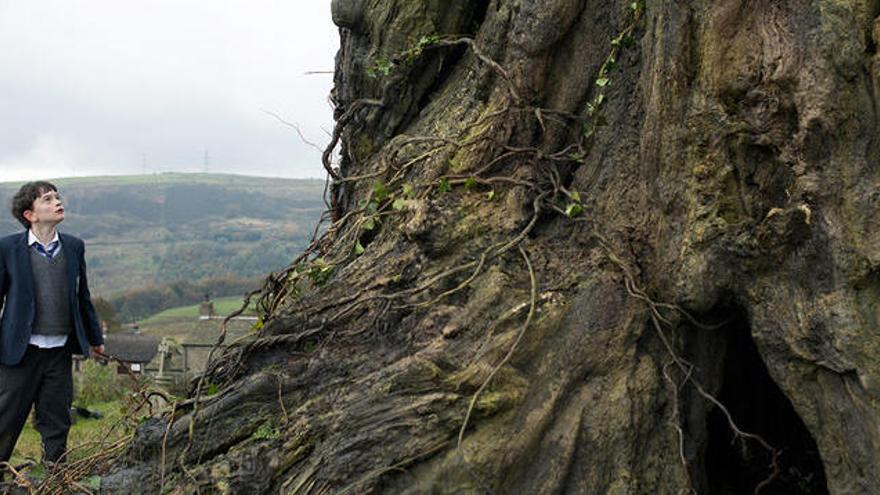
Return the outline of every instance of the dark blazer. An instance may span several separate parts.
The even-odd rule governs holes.
[[[0,238],[0,300],[3,308],[0,320],[0,364],[11,366],[19,363],[26,352],[35,317],[35,299],[33,275],[28,240],[28,231]],[[68,338],[67,346],[75,353],[88,356],[89,347],[104,344],[100,323],[90,297],[87,280],[83,241],[73,236],[59,233],[62,250],[67,263],[68,295],[75,328]]]

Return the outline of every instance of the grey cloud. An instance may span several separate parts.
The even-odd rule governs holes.
[[[87,175],[101,173],[142,173],[142,154],[147,154],[147,171],[201,171],[204,149],[209,149],[211,171],[295,177],[322,176],[319,154],[263,110],[269,110],[299,124],[312,141],[327,142],[323,129],[331,128],[331,111],[325,99],[333,83],[329,75],[306,76],[305,71],[331,69],[339,38],[330,18],[329,1],[293,3],[264,0],[215,2],[210,0],[131,2],[105,0],[0,2],[0,180],[15,180],[40,176]]]

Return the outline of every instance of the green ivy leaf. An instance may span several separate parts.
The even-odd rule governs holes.
[[[445,193],[453,191],[452,190],[452,188],[449,182],[449,180],[445,178],[441,180],[439,184],[438,189],[441,193]]]
[[[363,224],[362,229],[365,231],[370,231],[374,229],[375,227],[375,222],[374,217],[370,216],[371,217],[367,217]]]
[[[601,77],[596,80],[596,85],[601,86],[599,87],[604,87],[610,84],[611,80],[605,77]]]
[[[380,181],[375,181],[373,188],[373,196],[376,202],[381,202],[388,198],[390,192],[387,187],[384,183]]]
[[[583,209],[581,205],[577,203],[571,203],[566,207],[565,213],[567,216],[572,218],[582,213]]]
[[[477,182],[475,178],[473,177],[468,177],[465,182],[464,185],[467,190],[473,189],[477,186]]]
[[[440,38],[435,34],[430,35],[422,36],[419,41],[417,45],[417,49],[422,49],[434,44],[438,42]]]
[[[493,190],[490,190],[487,194],[487,199],[491,201],[492,200],[493,200],[496,194],[496,192],[493,188]]]
[[[396,198],[392,204],[392,208],[397,211],[400,211],[404,209],[405,205],[405,200],[402,198]]]
[[[385,59],[381,59],[376,62],[376,67],[379,72],[386,76],[388,75],[393,67],[394,63],[389,60]]]
[[[311,267],[308,273],[308,275],[313,285],[320,286],[324,284],[328,281],[334,270],[334,266],[326,262],[321,256],[312,261]]]
[[[414,189],[412,185],[408,183],[406,183],[402,186],[402,191],[403,193],[406,197],[410,198],[414,197]]]
[[[365,249],[359,240],[358,240],[354,248],[354,253],[359,256],[363,254],[365,250]]]
[[[583,136],[588,137],[589,137],[594,133],[594,129],[592,125],[585,123],[582,128],[582,132]]]
[[[570,196],[571,196],[571,199],[575,202],[580,203],[581,199],[580,195],[578,191],[573,191]]]
[[[389,75],[395,64],[391,61],[387,59],[379,59],[366,69],[367,75],[372,78],[376,78],[380,76],[380,75],[387,76]]]

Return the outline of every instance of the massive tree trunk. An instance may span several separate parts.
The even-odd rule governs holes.
[[[877,95],[880,90],[880,4],[875,0],[700,1],[466,0],[333,0],[333,15],[342,36],[334,88],[341,152],[332,190],[333,224],[296,268],[269,281],[263,295],[267,319],[256,341],[233,346],[214,361],[194,399],[145,424],[104,486],[110,492],[355,493],[874,493],[880,483],[880,149]]]

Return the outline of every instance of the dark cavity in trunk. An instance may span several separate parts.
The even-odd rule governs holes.
[[[792,495],[811,495],[828,494],[826,478],[816,443],[789,400],[771,378],[751,336],[750,329],[742,311],[734,311],[732,321],[722,330],[726,333],[727,347],[723,369],[723,384],[718,398],[728,409],[734,421],[741,430],[759,435],[780,452],[777,462],[779,471],[770,483],[762,487],[761,494]],[[751,494],[760,483],[772,474],[772,455],[755,441],[734,439],[734,435],[722,411],[715,406],[707,418],[708,435],[705,465],[709,495]]]

